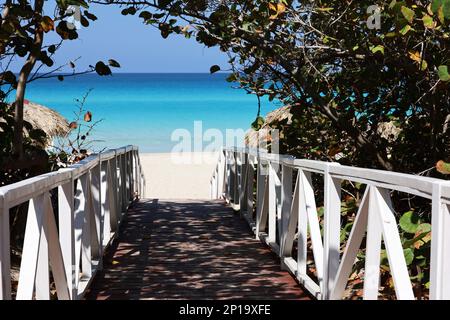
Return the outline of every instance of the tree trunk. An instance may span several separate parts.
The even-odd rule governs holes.
[[[39,26],[39,22],[36,21],[34,41],[27,59],[21,70],[20,70],[16,93],[16,98],[14,103],[15,113],[15,120],[13,146],[13,156],[21,160],[24,158],[23,139],[23,111],[26,86],[29,76],[40,54],[43,42],[43,31]],[[44,0],[36,0],[34,11],[36,18],[42,13]]]

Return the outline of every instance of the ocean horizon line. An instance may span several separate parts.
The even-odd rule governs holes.
[[[175,75],[179,74],[188,75],[210,75],[212,76],[220,74],[223,75],[227,74],[231,74],[231,72],[217,72],[213,74],[209,72],[123,72],[115,71],[109,76],[113,76],[116,74],[127,75],[131,75],[135,74],[140,75],[150,75],[148,74],[157,75],[161,74],[163,75],[167,74],[168,75]],[[100,76],[94,72],[90,73],[75,75],[71,73],[65,72],[56,72],[51,74],[57,76],[59,75],[75,77],[90,76]],[[48,73],[37,73],[37,75],[42,75]],[[16,75],[17,75],[21,72],[12,72]]]

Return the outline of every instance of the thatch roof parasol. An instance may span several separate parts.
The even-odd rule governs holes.
[[[265,121],[260,130],[256,131],[254,129],[250,129],[246,132],[245,139],[245,145],[246,145],[252,148],[257,148],[259,144],[259,146],[264,145],[261,143],[265,140],[270,142],[271,137],[270,132],[271,126],[279,122],[287,119],[287,123],[290,124],[291,122],[292,115],[290,111],[291,106],[287,105],[289,106],[284,106],[271,112],[266,115]]]
[[[30,123],[34,129],[41,129],[46,133],[47,137],[47,144],[51,143],[52,138],[60,136],[64,136],[68,133],[69,129],[69,124],[67,120],[61,115],[57,112],[47,107],[25,100],[24,105],[24,120]]]
[[[59,136],[65,136],[69,130],[69,124],[67,120],[61,115],[57,112],[47,107],[29,101],[25,101],[24,108],[24,120],[28,122],[36,129],[41,129],[51,138]]]

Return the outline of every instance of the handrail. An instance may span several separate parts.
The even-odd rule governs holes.
[[[364,285],[364,299],[378,299],[379,289],[381,240],[384,243],[398,299],[414,299],[412,287],[390,194],[393,190],[429,199],[431,203],[432,226],[430,276],[430,299],[450,299],[450,181],[387,171],[346,166],[337,163],[300,159],[287,155],[270,154],[265,150],[235,147],[222,149],[210,183],[212,199],[224,199],[241,212],[241,216],[246,219],[258,239],[270,246],[280,256],[282,268],[288,270],[311,294],[321,299],[342,299],[354,262],[362,241],[366,237],[366,255]],[[344,180],[367,185],[344,250],[340,250],[342,244],[340,240],[341,222],[341,184]],[[324,221],[322,236],[321,232],[311,174],[323,176]],[[311,241],[316,271],[313,278],[307,270],[308,237]],[[297,241],[297,257],[295,260],[292,250]],[[256,199],[253,194],[256,180]],[[297,178],[293,181],[295,171]]]
[[[92,155],[78,163],[62,169],[18,182],[0,188],[0,300],[12,299],[10,254],[9,212],[12,207],[28,202],[28,212],[16,299],[50,299],[50,269],[56,288],[57,299],[81,299],[97,271],[101,269],[103,252],[116,236],[123,217],[129,205],[138,198],[145,196],[145,180],[140,161],[138,148],[134,146],[127,146]]]

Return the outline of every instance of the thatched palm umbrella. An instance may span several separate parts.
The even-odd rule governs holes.
[[[57,112],[47,107],[29,101],[25,101],[24,106],[24,120],[28,122],[32,125],[34,129],[40,129],[44,131],[48,137],[47,141],[47,145],[51,143],[51,140],[55,137],[60,137],[64,136],[68,133],[69,129],[69,124],[67,120],[61,115]]]
[[[46,133],[46,139],[44,147],[51,146],[53,138],[58,137],[62,137],[66,136],[70,129],[68,121],[61,115],[57,112],[47,107],[25,100],[24,105],[24,121],[30,123],[33,129],[39,129]],[[0,117],[0,122],[5,122],[5,120]],[[25,128],[25,134],[29,134],[28,133]],[[3,130],[0,126],[0,132]]]
[[[247,130],[245,138],[245,145],[252,148],[256,148],[259,146],[264,145],[264,141],[271,141],[271,134],[270,130],[272,125],[276,123],[288,119],[287,124],[291,123],[292,114],[290,113],[291,106],[287,105],[275,110],[267,114],[265,121],[260,130],[256,131],[253,129]]]

